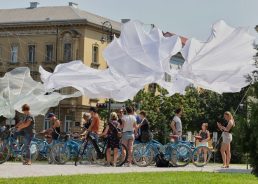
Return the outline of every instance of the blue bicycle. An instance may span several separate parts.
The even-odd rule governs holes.
[[[76,157],[82,143],[80,140],[71,138],[69,134],[67,134],[67,140],[64,142],[60,142],[54,145],[51,150],[51,156],[56,164],[64,164],[68,162],[70,160],[75,158]]]
[[[28,148],[27,148],[13,137],[15,132],[16,132],[16,128],[13,128],[15,127],[9,129],[2,127],[1,126],[1,130],[0,149],[0,164],[2,164],[7,161],[11,156],[19,159],[19,158],[23,161],[25,161],[27,153]],[[31,142],[29,146],[30,156],[32,161],[34,161],[37,159],[38,155],[38,147],[36,143]]]
[[[176,141],[168,143],[164,147],[164,155],[165,159],[169,161],[172,166],[181,167],[187,166],[190,163],[192,159],[192,150],[194,147],[194,143],[192,142],[178,140],[178,137],[176,136],[172,136],[172,138]]]
[[[164,147],[162,144],[155,140],[152,140],[146,143],[138,143],[134,145],[133,152],[133,161],[137,166],[142,167],[146,167],[150,165],[155,162],[155,157],[160,153],[158,152],[163,152]]]

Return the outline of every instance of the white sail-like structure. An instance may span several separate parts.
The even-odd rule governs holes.
[[[253,48],[254,37],[251,36],[246,28],[234,28],[229,26],[223,21],[218,21],[212,28],[212,33],[206,42],[201,42],[195,39],[188,40],[182,50],[181,39],[177,36],[173,36],[169,38],[165,38],[160,30],[156,26],[149,31],[144,30],[144,24],[138,21],[131,21],[122,25],[121,34],[119,38],[115,38],[104,51],[104,56],[107,61],[109,68],[101,71],[86,66],[80,61],[75,61],[68,63],[58,65],[53,73],[49,73],[40,67],[41,78],[47,91],[71,86],[79,90],[82,94],[91,98],[112,98],[117,101],[123,101],[133,98],[136,93],[146,85],[152,83],[156,83],[167,89],[170,95],[177,93],[184,93],[187,86],[193,85],[214,91],[219,93],[230,92],[237,92],[249,84],[246,78],[249,75],[256,69],[253,58],[255,51]],[[170,64],[170,58],[180,51],[185,59],[182,69],[177,70],[171,69]],[[163,79],[166,72],[172,76],[172,82],[167,82]]]
[[[117,101],[124,101],[128,99],[132,99],[140,89],[144,88],[145,84],[155,83],[163,79],[165,70],[169,69],[169,63],[171,56],[177,53],[181,50],[182,46],[180,39],[177,35],[166,39],[163,35],[162,31],[155,27],[148,32],[140,21],[130,21],[130,22],[123,24],[121,34],[119,38],[115,38],[105,50],[104,52],[104,56],[107,61],[109,68],[104,70],[98,70],[86,66],[80,61],[74,61],[69,63],[57,65],[53,73],[46,72],[42,67],[40,68],[41,78],[44,83],[46,90],[50,91],[54,89],[59,89],[65,87],[71,86],[79,90],[82,94],[91,98],[112,98]]]
[[[183,78],[197,86],[220,93],[231,92],[239,92],[244,87],[250,84],[250,81],[246,80],[248,75],[252,74],[252,71],[256,70],[255,62],[253,58],[256,52],[256,51],[253,47],[255,37],[249,34],[248,29],[243,27],[234,28],[228,25],[223,21],[219,21],[213,25],[211,35],[206,42],[202,42],[195,39],[189,39],[181,52],[185,59],[185,63],[179,72],[177,77],[182,79]]]
[[[31,108],[31,113],[34,115],[40,115],[40,114],[44,115],[48,110],[51,107],[57,106],[62,99],[73,97],[77,97],[81,95],[79,92],[69,95],[62,95],[58,93],[54,92],[46,95],[43,84],[39,82],[34,81],[31,77],[29,68],[25,67],[20,67],[6,73],[3,78],[0,78],[0,115],[9,118],[13,118],[15,115],[15,110],[20,111],[23,104],[29,104]]]

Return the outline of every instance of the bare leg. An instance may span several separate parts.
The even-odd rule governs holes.
[[[204,154],[204,161],[206,164],[207,160],[207,150],[205,148],[203,149],[202,150]]]
[[[132,139],[131,138],[128,142],[128,161],[130,165],[132,162],[133,147],[133,144],[134,140]]]
[[[226,166],[227,162],[226,157],[226,152],[225,154],[226,148],[226,144],[224,143],[222,143],[220,151],[221,151],[221,155],[223,160],[223,166]]]
[[[123,146],[124,144],[127,149],[128,149],[128,141],[126,140],[127,141],[123,140],[122,142]],[[126,150],[122,147],[122,153],[124,159],[126,155]]]
[[[114,161],[113,165],[116,166],[118,155],[118,148],[114,148]]]
[[[227,144],[226,147],[226,166],[230,167],[229,166],[231,158],[231,149],[230,144]]]
[[[111,154],[110,156],[111,149],[109,147],[106,152],[107,162],[107,164],[110,164],[111,162]]]

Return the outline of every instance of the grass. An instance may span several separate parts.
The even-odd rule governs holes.
[[[196,184],[200,183],[215,184],[232,184],[230,183],[239,184],[258,184],[258,178],[250,174],[239,174],[231,173],[233,174],[223,173],[218,173],[196,172],[158,172],[156,173],[152,172],[147,173],[136,173],[114,174],[98,174],[82,175],[62,176],[40,177],[23,178],[11,179],[0,179],[0,184],[60,184],[73,184],[71,183],[80,184],[88,184],[86,183],[95,184],[119,184],[123,183],[130,184],[163,184],[167,183],[184,184]]]

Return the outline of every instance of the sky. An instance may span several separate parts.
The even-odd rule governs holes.
[[[139,20],[147,24],[154,24],[164,31],[172,32],[189,38],[194,37],[201,40],[206,40],[210,33],[210,29],[212,24],[221,19],[225,20],[228,24],[236,27],[241,26],[246,26],[250,27],[251,32],[254,36],[258,37],[257,33],[254,30],[255,25],[258,25],[258,0],[69,0],[79,4],[79,8],[114,20],[119,21],[124,18],[135,19]],[[67,6],[69,1],[59,0],[0,0],[0,9],[19,8],[23,8],[28,7],[30,1],[36,1],[40,3],[40,6]]]

